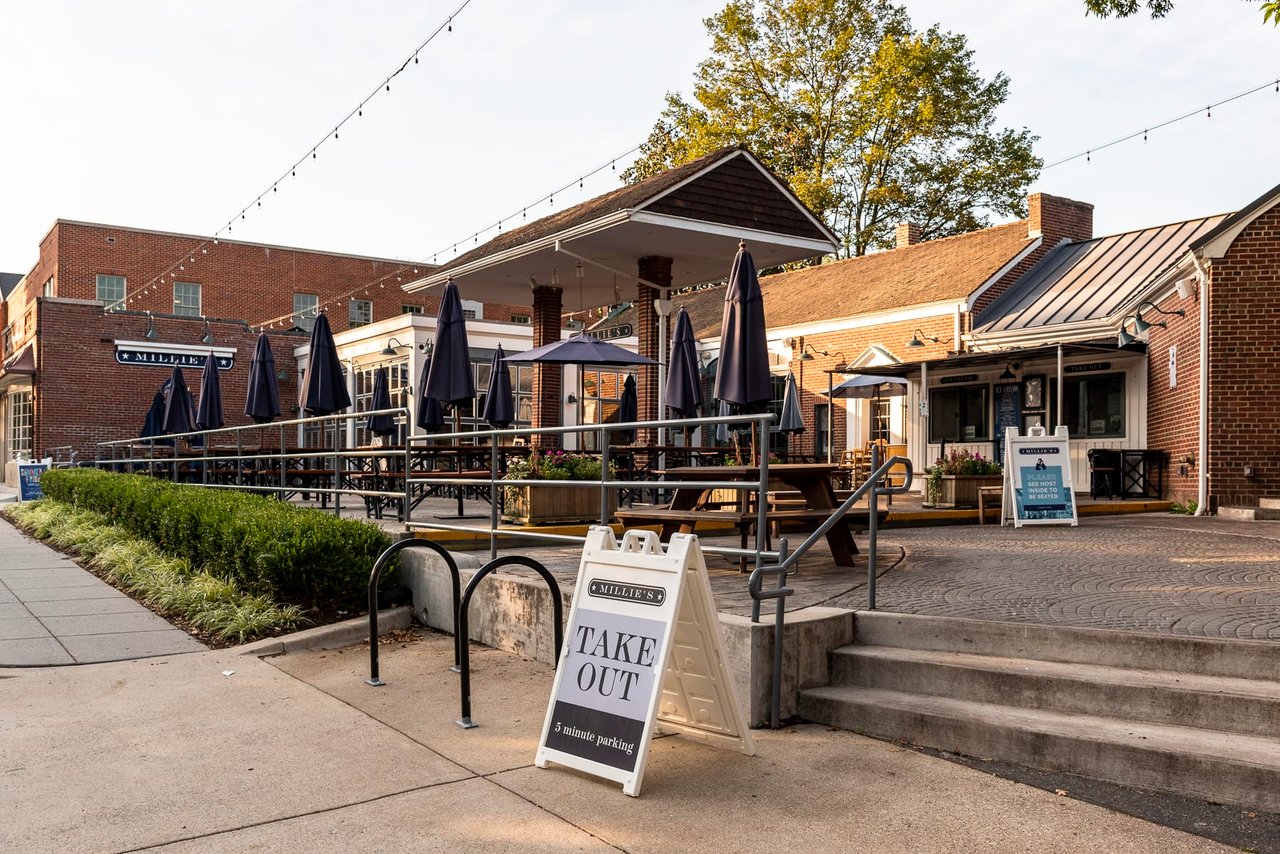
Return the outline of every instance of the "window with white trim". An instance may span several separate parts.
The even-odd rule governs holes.
[[[401,304],[401,314],[409,314],[420,315],[424,314],[424,307],[420,305]]]
[[[372,300],[362,299],[351,299],[349,303],[349,324],[351,328],[354,328],[370,324],[373,319],[373,305]]]
[[[122,303],[126,296],[126,280],[124,276],[105,274],[97,274],[95,285],[95,299],[110,306],[118,303]]]
[[[201,284],[192,282],[173,281],[173,313],[178,316],[197,317],[202,316]]]
[[[28,458],[33,454],[32,435],[33,412],[32,403],[32,391],[27,391],[11,392],[8,396],[9,423],[8,427],[9,447],[12,457],[16,458],[21,454],[25,454]]]
[[[293,309],[292,322],[294,326],[309,332],[313,328],[318,312],[319,299],[317,294],[299,293],[293,293]]]

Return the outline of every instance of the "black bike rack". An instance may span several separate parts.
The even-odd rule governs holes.
[[[377,629],[378,611],[377,594],[381,573],[392,557],[409,548],[424,548],[434,551],[443,558],[451,574],[453,607],[455,616],[459,613],[460,591],[460,574],[456,562],[448,550],[433,541],[422,539],[405,539],[392,544],[375,561],[371,573],[368,595],[370,630],[370,677],[365,683],[375,687],[386,685],[379,677],[378,644],[378,634]],[[455,630],[455,666],[460,663],[461,649],[466,645],[458,639],[464,638],[466,634],[458,634]]]
[[[458,608],[456,623],[456,636],[460,658],[459,666],[461,677],[461,717],[456,723],[465,730],[478,726],[472,721],[471,714],[468,627],[467,615],[471,598],[478,585],[485,577],[503,566],[519,565],[536,570],[547,584],[551,594],[554,630],[554,666],[558,666],[563,640],[563,603],[559,586],[554,576],[546,567],[534,559],[521,555],[511,555],[494,559],[481,568],[469,581]]]

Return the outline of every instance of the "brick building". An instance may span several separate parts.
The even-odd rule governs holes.
[[[296,398],[296,353],[318,311],[324,311],[339,334],[397,318],[434,316],[439,300],[433,295],[409,295],[400,285],[432,268],[416,263],[96,224],[57,220],[41,242],[38,260],[18,282],[7,281],[6,297],[0,307],[3,366],[0,375],[0,457],[8,463],[19,453],[39,458],[55,447],[72,446],[82,459],[92,455],[94,442],[136,436],[148,401],[175,362],[198,370],[210,349],[235,366],[222,373],[228,424],[245,423],[241,410],[247,366],[259,328],[272,335],[285,411]],[[528,307],[472,302],[463,306],[474,318],[517,324],[531,320]]]

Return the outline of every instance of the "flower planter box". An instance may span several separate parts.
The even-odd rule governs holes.
[[[524,524],[540,524],[566,522],[599,522],[600,508],[600,493],[598,488],[571,487],[551,485],[555,481],[547,481],[549,485],[504,487],[504,519]],[[608,512],[611,517],[616,509],[617,490],[608,490]]]
[[[1003,475],[942,475],[938,493],[934,498],[933,507],[940,509],[973,508],[978,507],[978,491],[980,487],[1003,486]]]

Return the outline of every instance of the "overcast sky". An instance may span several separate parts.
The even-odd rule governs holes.
[[[212,235],[327,134],[331,139],[233,229],[232,238],[414,260],[446,260],[453,245],[569,181],[575,187],[528,211],[531,220],[617,186],[610,169],[576,188],[576,177],[630,149],[647,135],[669,90],[687,91],[709,43],[701,20],[723,4],[706,0],[474,0],[434,42],[333,141],[331,129],[457,7],[462,0],[387,0],[360,4],[330,0],[229,0],[225,2],[3,0],[0,175],[0,271],[26,273],[36,260],[39,242],[57,217]],[[1082,0],[911,0],[906,4],[920,28],[935,23],[967,35],[983,74],[1006,73],[1013,83],[1001,119],[1039,134],[1038,152],[1049,163],[1280,76],[1280,30],[1263,24],[1256,4],[1231,0],[1181,0],[1168,20],[1103,21],[1083,16]],[[1034,189],[1092,202],[1100,235],[1239,208],[1280,181],[1280,95],[1271,88],[1140,139],[1044,172]]]

